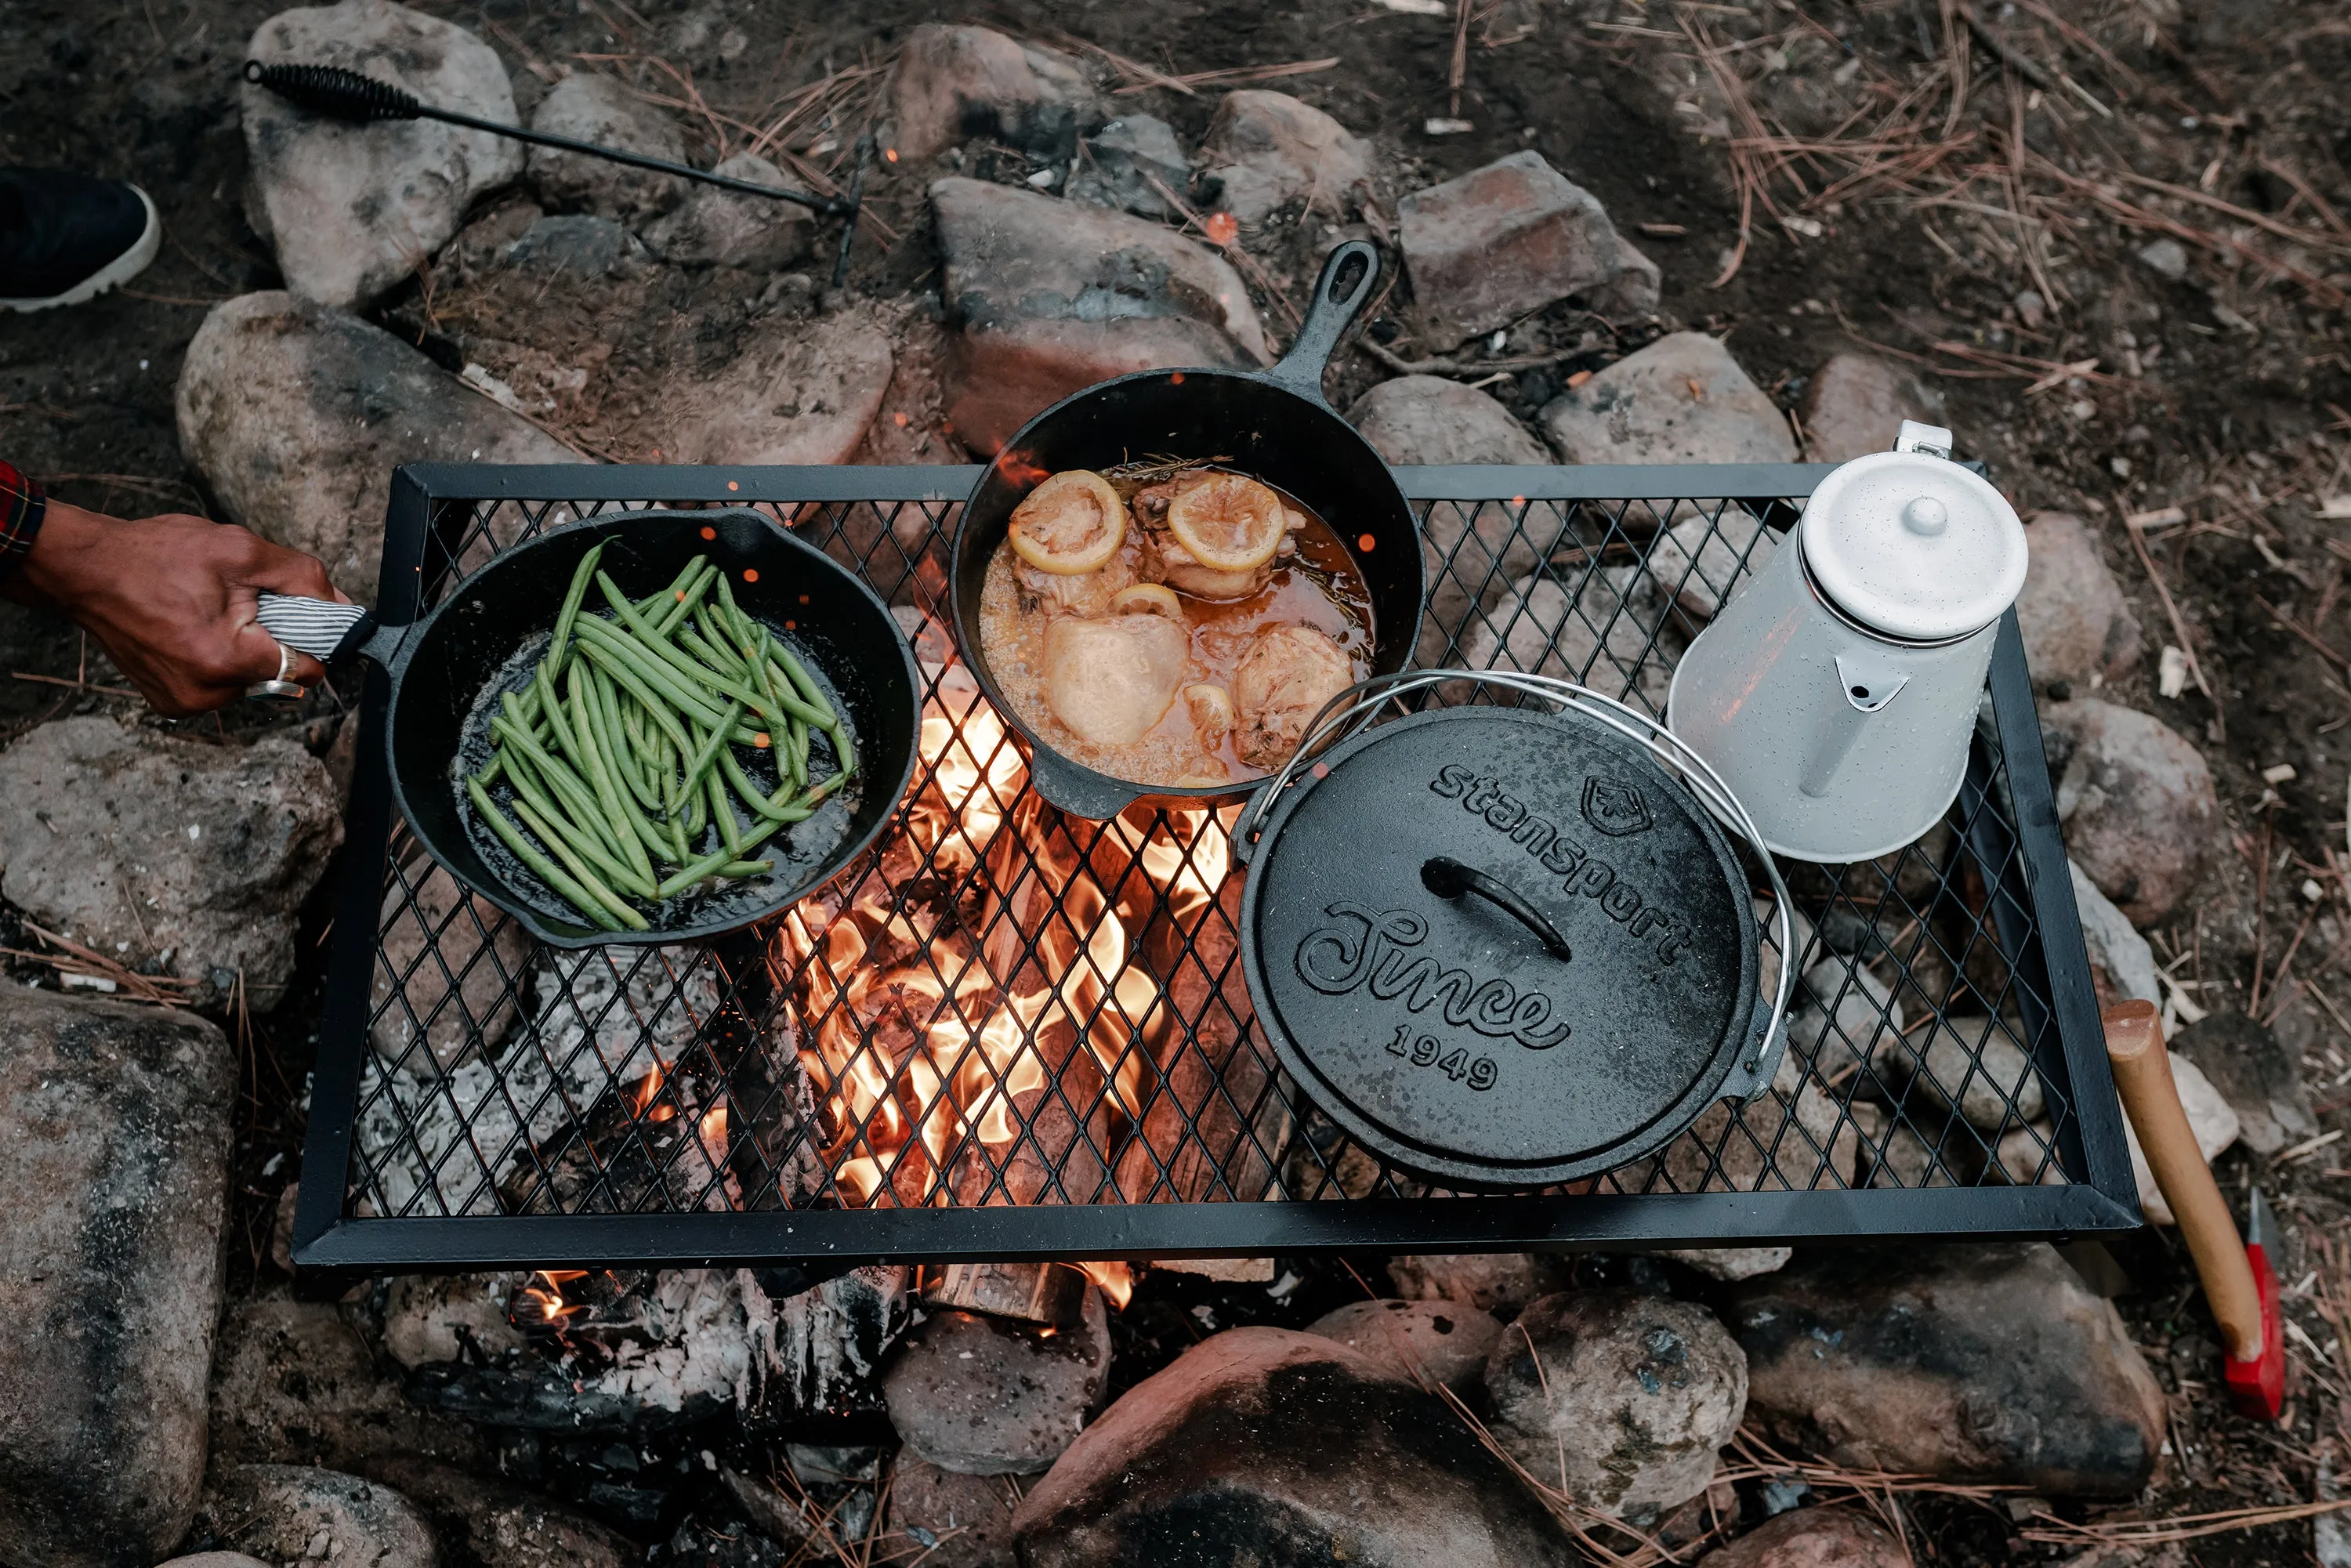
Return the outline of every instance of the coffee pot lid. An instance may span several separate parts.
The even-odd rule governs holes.
[[[1836,468],[1813,490],[1799,526],[1803,562],[1818,587],[1842,612],[1868,629],[1898,641],[1931,643],[1963,637],[1992,622],[2009,607],[2025,582],[2028,555],[2026,537],[2015,510],[1991,483],[1949,458],[1950,432],[1906,421],[1895,450],[1859,457]]]

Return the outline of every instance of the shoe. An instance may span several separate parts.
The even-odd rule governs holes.
[[[63,171],[0,167],[0,308],[23,312],[81,303],[137,276],[155,259],[162,235],[161,219],[150,196],[136,185]]]

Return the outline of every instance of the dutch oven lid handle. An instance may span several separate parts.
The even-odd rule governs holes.
[[[1374,290],[1382,272],[1379,253],[1372,244],[1359,240],[1344,243],[1328,255],[1316,285],[1309,311],[1288,354],[1265,372],[1267,379],[1322,403],[1322,378],[1339,340]],[[1343,285],[1343,274],[1353,265],[1360,267],[1353,281]]]
[[[357,653],[387,665],[409,628],[381,625],[372,611],[361,605],[261,591],[256,615],[256,622],[283,646],[310,654],[326,664]]]

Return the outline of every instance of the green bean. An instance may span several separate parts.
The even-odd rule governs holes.
[[[771,653],[780,661],[787,674],[801,696],[820,713],[820,724],[828,728],[839,723],[838,716],[823,692],[791,652],[762,626],[762,653]]]
[[[722,758],[721,765],[737,797],[757,814],[778,822],[803,820],[808,811],[796,816],[788,815],[800,801],[800,793],[788,779],[771,798],[737,764],[730,754]]]
[[[568,711],[556,688],[557,675],[549,662],[542,660],[533,685],[540,690],[541,715],[547,719],[558,751],[570,761],[573,767],[584,773],[587,766],[578,738],[572,730]]]
[[[660,885],[661,897],[667,898],[714,874],[752,874],[728,872],[729,866],[739,863],[757,866],[762,871],[772,869],[771,862],[744,862],[730,850],[723,847],[675,873]]]
[[[657,630],[665,637],[671,634],[701,603],[707,591],[710,580],[717,571],[716,568],[709,567],[690,582],[655,624]]]
[[[659,810],[657,789],[628,733],[612,681],[599,668],[590,668],[591,691],[595,700],[600,738],[619,781],[627,785],[629,793],[649,810]]]
[[[632,641],[607,631],[616,643],[622,643],[640,659],[656,665],[660,673],[697,683],[725,695],[737,698],[765,716],[772,715],[772,707],[763,707],[763,703],[773,703],[742,682],[722,674],[687,655],[661,637],[648,637],[632,623],[628,629],[638,633]]]
[[[744,848],[739,825],[728,800],[726,786],[717,774],[714,773],[706,779],[705,789],[720,838],[732,858],[740,856]],[[731,763],[731,755],[726,759]]]
[[[598,799],[613,830],[626,841],[620,846],[641,874],[652,880],[653,869],[635,825],[633,811],[627,807],[603,758],[593,711],[591,693],[576,667],[569,682],[572,726],[582,742]]]
[[[621,790],[619,825],[631,832],[637,845],[662,862],[669,862],[673,846],[653,817],[637,809],[635,796]],[[617,779],[625,765],[621,757],[626,747],[591,699],[590,741]]]
[[[720,867],[718,874],[725,877],[738,878],[764,874],[773,870],[775,862],[770,859],[735,861]]]
[[[705,728],[716,727],[720,711],[688,695],[682,686],[610,634],[590,632],[582,635],[584,653],[642,702],[673,740],[690,745],[681,718],[689,719]],[[583,627],[599,623],[583,622]]]
[[[745,673],[740,662],[733,658],[731,653],[712,643],[705,633],[692,624],[681,628],[677,633],[677,642],[708,664],[731,676],[739,676]]]
[[[675,593],[691,582],[694,577],[706,562],[706,556],[698,554],[689,560],[669,585],[658,591],[636,601],[639,612],[650,615],[666,601],[674,601]]]
[[[795,789],[804,788],[808,781],[808,766],[810,727],[796,718],[790,722],[789,737],[782,753],[789,768],[791,782]]]
[[[720,752],[726,747],[727,735],[740,716],[741,704],[732,705],[720,726],[712,729],[700,747],[691,754],[685,776],[685,789],[690,792],[699,789],[705,775],[714,766]]]
[[[502,716],[492,719],[493,735],[510,747],[567,809],[575,824],[596,835],[611,852],[625,855],[625,846],[605,821],[594,791],[560,760],[545,750],[534,738],[520,733]]]
[[[595,576],[603,544],[600,541],[584,555],[578,566],[562,601],[547,657],[556,674],[560,675],[565,666],[569,635],[588,587]]]
[[[497,810],[484,786],[469,779],[467,787],[479,814],[503,841],[533,872],[569,903],[580,913],[603,930],[618,930],[623,928],[580,884],[570,878],[532,843]]]
[[[508,772],[518,805],[528,804],[547,821],[547,828],[531,820],[532,829],[552,843],[548,828],[569,842],[572,848],[598,872],[625,891],[650,898],[653,883],[640,875],[609,848],[599,832],[577,821],[551,799],[545,785],[531,775],[529,765],[518,753]]]
[[[513,802],[517,812],[599,904],[612,913],[622,924],[635,929],[648,928],[643,917],[606,885],[582,856],[579,854],[518,795]]]

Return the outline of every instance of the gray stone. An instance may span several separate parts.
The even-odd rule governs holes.
[[[2137,250],[2137,256],[2146,265],[2163,277],[2174,282],[2186,278],[2189,265],[2189,253],[2176,238],[2161,237]]]
[[[1903,1008],[1876,974],[1848,956],[1832,954],[1802,971],[1796,1002],[1786,1025],[1791,1050],[1813,1063],[1820,1076],[1833,1078],[1851,1063],[1866,1062],[1887,1043],[1899,1038],[1907,1019]]]
[[[411,893],[396,885],[385,894],[371,1003],[370,1040],[378,1055],[423,1077],[446,1071],[502,1042],[517,1016],[512,996],[530,955],[530,942],[519,925],[486,901],[465,892],[444,868],[422,860],[409,873],[419,879]]]
[[[1661,533],[1651,546],[1647,565],[1661,587],[1696,617],[1708,619],[1760,573],[1771,558],[1781,540],[1741,507],[1726,506],[1718,520],[1702,513],[1687,517]]]
[[[344,308],[364,304],[419,268],[455,235],[475,198],[517,177],[524,164],[520,145],[509,140],[429,120],[350,124],[310,113],[249,82],[237,90],[249,169],[246,214],[256,232],[273,246],[288,289],[306,298]],[[463,27],[382,0],[346,0],[342,5],[282,11],[257,27],[242,58],[344,68],[409,90],[429,104],[509,125],[517,114],[506,70],[492,49]]]
[[[1201,149],[1207,177],[1222,183],[1217,204],[1244,224],[1260,224],[1287,204],[1300,201],[1307,211],[1343,218],[1368,193],[1372,166],[1371,150],[1331,115],[1286,93],[1247,88],[1227,93],[1219,102]]]
[[[221,1030],[199,1018],[124,1004],[75,1000],[11,984],[0,988],[0,1189],[10,1196],[0,1218],[0,1561],[61,1568],[98,1568],[157,1559],[185,1533],[203,1482],[206,1377],[222,1292],[221,1255],[235,1070]]]
[[[1530,1493],[1441,1399],[1343,1345],[1311,1334],[1253,1326],[1211,1336],[1136,1386],[1097,1419],[1022,1501],[1015,1516],[1016,1541],[1024,1568],[1097,1568],[1109,1563],[1357,1564],[1364,1568],[1565,1568],[1576,1554]]]
[[[213,1478],[205,1491],[201,1526],[215,1538],[233,1541],[277,1560],[328,1561],[341,1568],[436,1568],[440,1561],[429,1521],[410,1501],[390,1487],[346,1474],[308,1467],[262,1464],[240,1466]]]
[[[1881,1526],[1854,1510],[1830,1507],[1800,1507],[1782,1513],[1700,1560],[1707,1568],[1912,1568],[1912,1560],[1901,1542]]]
[[[1173,128],[1155,117],[1134,112],[1110,121],[1086,141],[1079,170],[1063,191],[1066,199],[1124,210],[1148,218],[1172,218],[1177,214],[1152,181],[1181,198],[1189,183],[1191,173],[1188,161]]]
[[[1597,568],[1570,569],[1569,585],[1549,575],[1518,579],[1470,619],[1460,639],[1459,666],[1466,669],[1515,671],[1565,679],[1662,715],[1673,671],[1657,643],[1664,616],[1640,591],[1645,581],[1638,567]]]
[[[269,290],[240,297],[214,308],[188,347],[176,392],[177,426],[183,450],[231,517],[266,538],[320,558],[339,587],[358,601],[373,601],[392,467],[417,460],[558,465],[587,459],[444,372],[408,343],[350,316]]]
[[[2139,625],[2127,606],[2117,580],[2099,554],[2093,531],[2078,517],[2062,513],[2041,512],[2027,520],[2029,566],[2026,582],[2015,603],[2029,667],[2037,685],[2066,684],[2078,695],[2126,674],[2137,663],[2141,647]]]
[[[1484,1375],[1495,1408],[1492,1435],[1534,1478],[1572,1496],[1583,1506],[1619,1518],[1650,1518],[1704,1492],[1715,1471],[1717,1451],[1737,1430],[1747,1402],[1747,1359],[1723,1326],[1700,1306],[1628,1291],[1566,1291],[1539,1300],[1520,1315],[1491,1353]]]
[[[1481,1379],[1488,1356],[1503,1329],[1493,1314],[1463,1301],[1377,1299],[1348,1303],[1309,1324],[1305,1332],[1343,1343],[1372,1360],[1424,1385],[1439,1384],[1463,1393]]]
[[[159,1568],[277,1568],[274,1564],[264,1563],[259,1560],[236,1552],[204,1552],[190,1555],[173,1558],[162,1564]]]
[[[1847,350],[1832,356],[1810,378],[1797,413],[1808,462],[1841,463],[1866,455],[1892,450],[1903,420],[1941,423],[1942,401],[1907,372],[1874,355]]]
[[[1787,1265],[1793,1254],[1791,1247],[1682,1249],[1665,1249],[1658,1255],[1675,1260],[1713,1279],[1731,1282],[1774,1272]]]
[[[1769,396],[1749,378],[1719,340],[1700,332],[1680,332],[1666,336],[1603,371],[1547,405],[1541,417],[1545,433],[1562,461],[1582,464],[1792,463],[1798,459],[1795,443],[1783,416]]]
[[[566,276],[575,280],[608,277],[621,270],[629,260],[645,258],[647,249],[618,219],[590,214],[559,214],[539,217],[503,252],[505,263],[528,272]]]
[[[678,205],[646,230],[645,241],[654,253],[673,263],[726,266],[758,271],[777,271],[810,255],[815,242],[815,220],[810,210],[797,204],[695,184]],[[756,184],[789,189],[792,184],[771,162],[746,151],[732,155],[716,165],[713,172]]]
[[[2173,1053],[2195,1064],[2237,1114],[2243,1141],[2259,1155],[2272,1157],[2286,1145],[2316,1135],[2319,1131],[2294,1053],[2264,1025],[2234,1009],[2217,1012],[2182,1030],[2170,1043]]]
[[[1105,1311],[1099,1291],[1088,1290],[1081,1321],[1061,1331],[958,1312],[936,1312],[912,1333],[883,1378],[883,1390],[894,1427],[911,1452],[943,1468],[968,1475],[1035,1474],[1045,1471],[1075,1438],[1106,1388],[1111,1354]]]
[[[1013,1511],[1020,1498],[1017,1488],[1001,1478],[961,1475],[903,1453],[892,1467],[886,1532],[904,1535],[919,1551],[924,1568],[1015,1568],[1012,1542]]]
[[[1582,296],[1593,311],[1616,319],[1646,317],[1656,308],[1660,273],[1656,264],[1621,236],[1598,199],[1566,179],[1533,151],[1524,151],[1404,198],[1399,204],[1399,243],[1414,293],[1416,319],[1430,342],[1447,344],[1507,325],[1564,297]]]
[[[205,980],[217,969],[241,975],[251,1011],[274,1009],[292,977],[298,914],[342,838],[342,823],[325,768],[287,733],[272,733],[247,746],[223,745],[123,727],[109,716],[89,716],[45,724],[0,754],[0,891],[47,928],[113,956],[129,967]]]
[[[1454,1253],[1395,1256],[1388,1261],[1387,1274],[1398,1295],[1407,1301],[1463,1302],[1491,1313],[1505,1322],[1534,1300],[1564,1288],[1569,1276],[1565,1260],[1539,1253]]]
[[[1019,42],[985,26],[923,23],[906,35],[888,89],[896,152],[906,158],[928,158],[968,139],[982,138],[1029,152],[1066,154],[1073,150],[1077,135],[1099,116],[1092,83],[1074,59],[1058,51]]]
[[[2070,858],[2067,865],[2089,960],[2105,977],[2116,998],[2147,1000],[2161,1006],[2164,999],[2151,947],[2123,914]]]
[[[459,1553],[459,1561],[493,1564],[497,1568],[634,1568],[643,1562],[643,1550],[603,1525],[507,1481],[413,1456],[393,1454],[369,1465],[369,1478],[394,1489],[429,1520],[443,1544]]]
[[[531,1276],[508,1273],[401,1277],[392,1280],[384,1309],[383,1349],[405,1368],[459,1361],[471,1346],[483,1359],[493,1359],[525,1342],[507,1318],[507,1303]]]
[[[1750,1414],[1774,1443],[1819,1453],[1844,1466],[1919,1474],[1943,1481],[2017,1485],[2045,1494],[2133,1498],[2150,1475],[2165,1434],[2165,1399],[2112,1304],[2092,1293],[2051,1247],[2035,1244],[1834,1249],[1804,1257],[1784,1272],[1732,1287],[1726,1318],[1748,1354]]]
[[[2179,907],[2201,877],[2211,846],[2220,835],[2222,821],[2210,770],[2196,747],[2153,716],[2095,699],[2079,699],[2045,707],[2041,724],[2069,854],[2136,926],[2158,924]]]
[[[681,463],[755,465],[834,465],[850,462],[879,411],[894,369],[891,336],[862,311],[844,310],[802,325],[768,318],[747,330],[737,350],[722,370],[707,375],[684,365],[664,390],[661,418],[668,432],[663,446]]]
[[[958,437],[977,451],[993,452],[1030,416],[1071,392],[1117,374],[1167,365],[1253,369],[1269,359],[1260,322],[1238,276],[1225,260],[1169,230],[1133,216],[968,179],[948,178],[931,186],[945,273],[944,300],[957,332],[947,383],[949,418]]]
[[[663,110],[644,101],[620,80],[591,70],[580,70],[560,80],[540,101],[531,117],[530,128],[674,162],[685,162],[684,141],[676,122]],[[534,145],[528,152],[529,176],[541,200],[551,207],[585,211],[637,224],[664,214],[684,199],[689,183],[679,178],[575,152]]]
[[[2173,1051],[2168,1057],[2178,1096],[2199,1150],[2208,1166],[2237,1140],[2241,1129],[2236,1111],[2193,1061]],[[2176,1225],[2176,1218],[2154,1177],[2135,1131],[2126,1118],[2125,1132],[2141,1208],[2149,1223],[2163,1226]]]
[[[1992,1017],[1942,1017],[1919,1034],[1886,1036],[1871,1060],[1882,1080],[1936,1106],[1958,1112],[1971,1126],[1992,1134],[2041,1116],[2045,1102],[2041,1080],[2025,1051],[2011,1036],[2011,1026]]]
[[[1855,1123],[1822,1089],[1819,1076],[1805,1071],[1802,1057],[1792,1050],[1783,1052],[1770,1090],[1745,1104],[1719,1101],[1700,1113],[1688,1130],[1653,1162],[1663,1166],[1662,1180],[1651,1186],[1653,1161],[1639,1162],[1612,1177],[1626,1191],[1722,1192],[1832,1189],[1848,1185],[1855,1168],[1860,1142]]]

